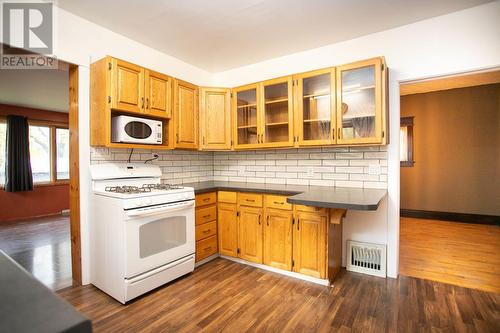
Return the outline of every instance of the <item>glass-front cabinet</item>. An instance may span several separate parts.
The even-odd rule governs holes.
[[[263,146],[273,147],[288,146],[293,146],[293,101],[292,80],[291,76],[289,77],[276,79],[263,82],[261,86],[263,99],[262,100],[262,108],[263,112],[262,119],[262,134],[260,142]]]
[[[235,148],[251,148],[258,145],[260,142],[261,132],[259,128],[260,123],[259,118],[259,108],[260,97],[258,85],[256,84],[246,86],[233,89],[233,118],[235,126],[234,135],[234,142]]]
[[[329,68],[296,75],[293,78],[295,89],[295,133],[294,142],[301,146],[314,145],[326,145],[335,143],[335,68]]]
[[[385,89],[381,89],[385,83],[385,67],[380,57],[368,60],[337,67],[337,106],[336,110],[337,114],[337,143],[342,144],[358,144],[381,143],[383,139],[384,133],[382,126],[385,117],[383,95]]]

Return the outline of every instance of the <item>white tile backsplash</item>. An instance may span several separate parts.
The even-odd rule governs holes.
[[[208,152],[177,150],[172,151],[134,150],[131,161],[135,162],[142,161],[152,158],[152,153],[156,151],[160,155],[159,159],[152,162],[162,167],[162,181],[168,183],[179,183],[196,182],[212,180],[282,184],[332,186],[376,188],[387,188],[387,147],[374,147],[334,147],[266,150],[262,151],[214,152]],[[125,162],[129,159],[130,150],[101,148],[91,148],[91,163],[99,163],[115,161]],[[380,165],[380,174],[370,174],[369,165]]]

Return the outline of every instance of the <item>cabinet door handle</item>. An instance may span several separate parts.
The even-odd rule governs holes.
[[[335,140],[335,129],[332,128],[332,140]]]
[[[179,135],[180,134],[176,133],[176,143],[179,143]]]
[[[339,139],[341,139],[341,130],[342,129],[338,128],[338,132],[337,137]]]
[[[146,98],[146,109],[149,109],[149,98]]]
[[[269,220],[270,216],[268,214],[267,219],[267,226],[269,226]]]
[[[259,215],[258,224],[261,225],[261,215]]]
[[[207,251],[211,249],[211,246],[207,247],[206,247],[202,250]]]
[[[208,215],[204,215],[203,218],[207,218],[211,216],[209,213]]]
[[[297,230],[300,230],[300,220],[301,219],[297,218]]]
[[[141,105],[141,109],[144,109],[144,97],[142,97],[141,100],[142,104]]]
[[[255,199],[246,199],[247,202],[255,202]]]
[[[208,229],[201,232],[204,234],[209,233],[211,230],[212,229]]]

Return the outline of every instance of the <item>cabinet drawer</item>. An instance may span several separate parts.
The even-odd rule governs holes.
[[[238,204],[241,205],[257,207],[262,207],[263,202],[262,201],[262,196],[261,194],[249,193],[240,192],[239,194],[238,192]]]
[[[218,222],[214,221],[213,222],[205,223],[200,225],[196,225],[196,241],[198,241],[206,238],[212,236],[216,235],[217,229],[217,223]]]
[[[295,205],[295,209],[299,211],[306,212],[321,214],[321,215],[325,215],[328,213],[328,209],[326,208],[317,207],[300,205]]]
[[[291,210],[293,206],[286,201],[287,197],[286,196],[270,195],[265,195],[265,206],[268,208],[273,208],[287,210]]]
[[[217,238],[216,236],[212,236],[210,237],[196,242],[196,257],[195,261],[197,262],[210,256],[217,253]]]
[[[237,196],[236,192],[219,191],[218,194],[218,202],[232,203],[236,203],[237,201]]]
[[[211,192],[209,193],[205,193],[197,195],[196,194],[195,201],[196,207],[199,207],[208,205],[216,203],[216,194],[215,192]]]
[[[214,221],[216,220],[217,214],[216,206],[214,204],[213,206],[198,208],[197,207],[195,215],[196,219],[196,225]]]

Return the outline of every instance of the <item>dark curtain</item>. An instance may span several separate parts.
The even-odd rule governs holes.
[[[5,191],[9,192],[30,191],[33,189],[33,182],[29,151],[29,127],[27,118],[20,116],[7,116],[7,135],[6,150]]]

